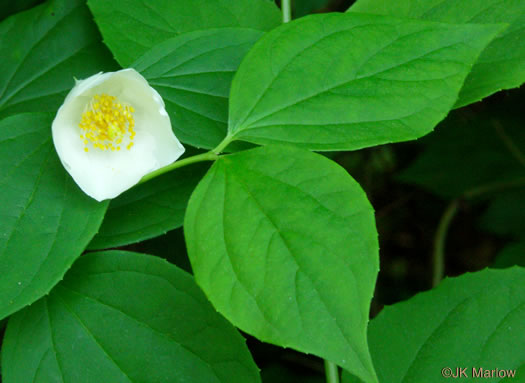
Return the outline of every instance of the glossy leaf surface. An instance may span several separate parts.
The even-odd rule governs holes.
[[[370,382],[377,381],[368,354],[366,334],[369,308],[378,269],[378,247],[373,210],[360,186],[339,166],[323,156],[291,147],[268,146],[221,157],[213,166],[198,186],[190,200],[184,226],[188,252],[196,280],[217,310],[236,326],[261,340],[323,357],[343,366]]]
[[[252,29],[240,28],[221,28],[185,33],[157,45],[132,64],[163,97],[176,135],[181,141],[195,147],[212,149],[219,144],[226,135],[228,118],[228,99],[232,78],[241,61],[253,44],[262,36],[263,32]]]
[[[486,270],[443,281],[436,289],[418,295],[409,300],[386,308],[370,323],[369,332],[370,348],[380,381],[395,383],[424,382],[432,383],[455,379],[441,375],[450,373],[457,374],[456,368],[466,368],[467,378],[475,381],[502,382],[522,381],[525,362],[525,289],[525,269],[516,267],[508,270]],[[499,375],[490,376],[492,369],[515,371],[515,379]],[[488,378],[483,371],[482,376],[475,379],[481,368],[489,373]],[[356,381],[348,377],[345,383]]]
[[[346,13],[308,16],[286,24],[270,32],[259,40],[243,61],[233,80],[230,98],[229,134],[235,138],[261,144],[284,142],[315,150],[336,150],[355,149],[387,143],[415,139],[428,133],[445,117],[455,102],[464,80],[480,53],[502,28],[502,26],[450,25],[380,16]]]
[[[214,28],[237,27],[251,28],[266,31],[278,26],[281,20],[279,10],[274,3],[266,0],[205,0],[163,1],[131,0],[121,0],[117,2],[102,0],[89,0],[88,4],[102,33],[105,42],[109,47],[122,67],[127,67],[152,47],[181,33]]]
[[[53,0],[0,22],[0,86],[0,118],[21,112],[50,112],[55,113],[64,100],[65,96],[74,85],[74,78],[83,79],[101,71],[110,71],[117,67],[106,47],[102,44],[100,35],[91,19],[91,15],[83,0]]]
[[[0,208],[0,319],[7,316],[47,294],[62,277],[98,230],[107,207],[107,202],[98,203],[83,193],[66,172],[58,158],[51,140],[51,116],[39,114],[24,114],[10,117],[0,121],[0,189],[2,193],[2,202]]]
[[[525,82],[525,45],[522,41],[525,37],[525,2],[521,0],[423,0],[359,0],[351,7],[350,11],[405,17],[455,24],[471,23],[476,24],[490,24],[505,23],[509,25],[483,52],[473,67],[465,82],[455,106],[459,107],[475,102],[500,90],[518,87]]]
[[[259,374],[242,337],[230,324],[215,312],[190,275],[160,259],[140,254],[124,252],[91,253],[78,261],[64,280],[46,297],[11,318],[7,329],[2,356],[3,383],[49,383],[53,382],[74,383],[110,382],[121,383],[201,382],[205,383],[260,382]]]

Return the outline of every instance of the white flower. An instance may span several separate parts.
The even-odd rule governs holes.
[[[139,182],[143,176],[175,161],[183,154],[184,148],[173,133],[170,120],[161,97],[135,69],[125,69],[116,72],[99,73],[76,83],[59,109],[52,125],[52,134],[55,147],[62,164],[78,185],[86,194],[99,201],[115,197]]]

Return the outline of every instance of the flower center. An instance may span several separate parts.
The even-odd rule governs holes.
[[[135,122],[133,117],[134,109],[132,106],[122,105],[116,97],[105,94],[100,95],[96,94],[93,98],[82,115],[82,118],[79,126],[82,131],[80,137],[84,144],[84,151],[88,152],[90,146],[104,151],[106,150],[119,151],[124,143],[129,151],[133,145],[133,141],[135,134],[134,128]]]

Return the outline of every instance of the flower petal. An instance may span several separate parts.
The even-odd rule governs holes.
[[[99,201],[117,196],[140,181],[143,176],[175,161],[184,153],[184,148],[173,133],[169,117],[165,109],[164,103],[160,96],[139,73],[132,69],[125,69],[117,72],[107,73],[99,73],[87,79],[78,81],[66,98],[64,103],[60,108],[52,125],[53,139],[58,155],[65,168],[84,192]],[[124,104],[134,106],[135,135],[131,149],[124,147],[120,151],[102,150],[97,148],[84,152],[84,142],[80,139],[81,131],[79,125],[82,115],[96,94],[108,94],[116,97]]]

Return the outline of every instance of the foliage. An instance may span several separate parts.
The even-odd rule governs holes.
[[[297,371],[274,357],[284,352],[319,370],[325,363],[330,383],[338,381],[336,365],[342,368],[345,382],[435,382],[443,380],[442,369],[468,367],[516,371],[516,382],[525,379],[524,245],[525,233],[525,143],[522,93],[499,94],[483,103],[460,109],[502,89],[518,88],[525,80],[525,3],[520,0],[358,0],[346,13],[305,14],[332,6],[328,1],[295,2],[295,20],[281,25],[281,11],[272,0],[151,0],[51,0],[0,7],[0,191],[0,329],[7,322],[2,345],[2,383],[58,382],[320,382],[322,376]],[[186,147],[185,157],[144,177],[140,183],[111,201],[97,202],[82,193],[65,170],[52,146],[51,123],[68,92],[80,78],[133,66],[163,98],[175,134]],[[445,237],[455,216],[473,208],[475,227],[493,242],[492,255],[473,271],[486,267],[502,247],[493,268],[466,274],[463,268],[436,287],[386,308],[370,322],[380,307],[382,294],[379,249],[396,224],[385,225],[382,206],[402,205],[411,192],[423,197],[421,215],[440,215],[443,202],[448,203],[441,222],[410,222],[435,232],[433,279],[445,262]],[[382,246],[386,273],[403,275],[403,266],[393,267]],[[454,245],[469,236],[457,230]],[[498,375],[485,381],[514,381]],[[426,136],[419,143],[399,144]],[[269,364],[260,360],[271,353]],[[446,265],[455,263],[449,253]]]
[[[340,167],[323,157],[295,148],[267,146],[225,157],[217,161],[195,190],[190,200],[184,226],[189,255],[196,280],[218,310],[235,325],[262,340],[322,356],[350,369],[367,381],[374,380],[374,372],[368,356],[365,332],[368,319],[367,315],[378,268],[378,248],[372,209],[359,185]]]
[[[525,73],[525,47],[517,42],[525,37],[525,2],[518,0],[510,0],[502,2],[498,0],[465,0],[460,2],[453,0],[407,0],[399,1],[377,0],[358,0],[349,11],[397,16],[457,24],[466,23],[486,24],[505,23],[509,26],[485,49],[471,70],[456,102],[456,108],[479,100],[499,90],[517,87],[522,84]]]
[[[523,355],[514,351],[525,348],[525,334],[515,330],[523,324],[525,293],[523,286],[525,279],[525,272],[521,267],[503,271],[487,270],[453,279],[447,279],[434,290],[419,295],[410,300],[391,307],[385,308],[381,314],[371,322],[369,329],[370,346],[376,368],[381,381],[388,381],[393,383],[414,381],[439,382],[443,380],[439,370],[449,368],[468,367],[468,377],[472,377],[481,368],[488,371],[496,369],[514,371],[525,367]],[[457,341],[463,338],[469,341]]]
[[[80,259],[70,271],[66,279],[56,286],[52,293],[27,309],[13,316],[5,337],[3,356],[5,381],[28,382],[54,382],[57,378],[65,382],[128,381],[175,381],[230,382],[235,379],[245,382],[260,382],[260,377],[242,338],[229,323],[217,314],[195,284],[191,276],[171,265],[154,257],[124,252],[92,253]],[[74,347],[82,352],[72,352],[71,339],[75,339]],[[222,344],[221,348],[210,347],[210,344]],[[139,294],[144,299],[135,299]],[[95,362],[98,368],[91,368]]]

